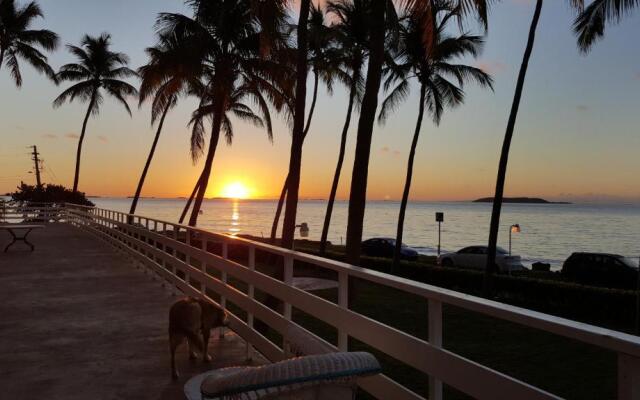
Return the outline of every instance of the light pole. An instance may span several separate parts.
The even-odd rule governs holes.
[[[444,220],[444,213],[442,212],[436,212],[436,222],[438,222],[438,241],[437,252],[437,256],[440,257],[441,251],[441,225]]]
[[[509,256],[511,256],[512,252],[512,233],[520,233],[521,231],[520,225],[519,224],[515,224],[510,226],[509,237]]]

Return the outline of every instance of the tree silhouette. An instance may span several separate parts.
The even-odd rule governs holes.
[[[139,95],[135,87],[120,79],[138,76],[136,72],[127,67],[128,58],[125,54],[111,51],[111,38],[109,34],[104,33],[98,37],[84,36],[80,46],[67,45],[68,50],[78,59],[79,63],[72,63],[62,66],[56,76],[59,81],[77,82],[59,95],[52,104],[56,108],[67,102],[72,102],[76,99],[89,103],[83,123],[77,149],[73,191],[77,191],[79,181],[81,154],[88,121],[90,115],[98,116],[103,99],[103,92],[112,97],[124,106],[127,112],[131,117],[131,111],[125,98]]]

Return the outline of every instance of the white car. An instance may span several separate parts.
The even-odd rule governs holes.
[[[448,253],[441,255],[438,261],[441,266],[448,267],[460,267],[485,270],[487,255],[487,246],[468,246],[454,253]],[[521,262],[521,257],[516,255],[509,255],[507,251],[498,246],[496,254],[496,263],[500,272],[520,271],[525,269]]]

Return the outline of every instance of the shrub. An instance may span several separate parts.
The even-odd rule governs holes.
[[[10,194],[12,200],[16,202],[25,203],[50,203],[55,204],[70,203],[88,206],[94,206],[94,204],[86,198],[85,194],[81,192],[75,192],[60,185],[53,185],[51,184],[39,186],[33,186],[22,183],[18,188],[16,192]]]

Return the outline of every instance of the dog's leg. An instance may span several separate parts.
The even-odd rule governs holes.
[[[212,358],[211,357],[208,353],[208,347],[210,335],[210,329],[204,329],[202,330],[203,342],[203,355],[202,353],[203,362],[210,362]]]
[[[182,335],[173,333],[175,334],[170,334],[170,342],[171,360],[172,379],[176,380],[178,379],[179,375],[176,368],[175,361],[175,354],[177,349],[184,339]]]
[[[189,348],[189,359],[192,360],[196,360],[198,357],[196,350],[197,349],[199,349],[198,344],[193,342],[193,340],[189,338],[187,338],[187,340]]]

